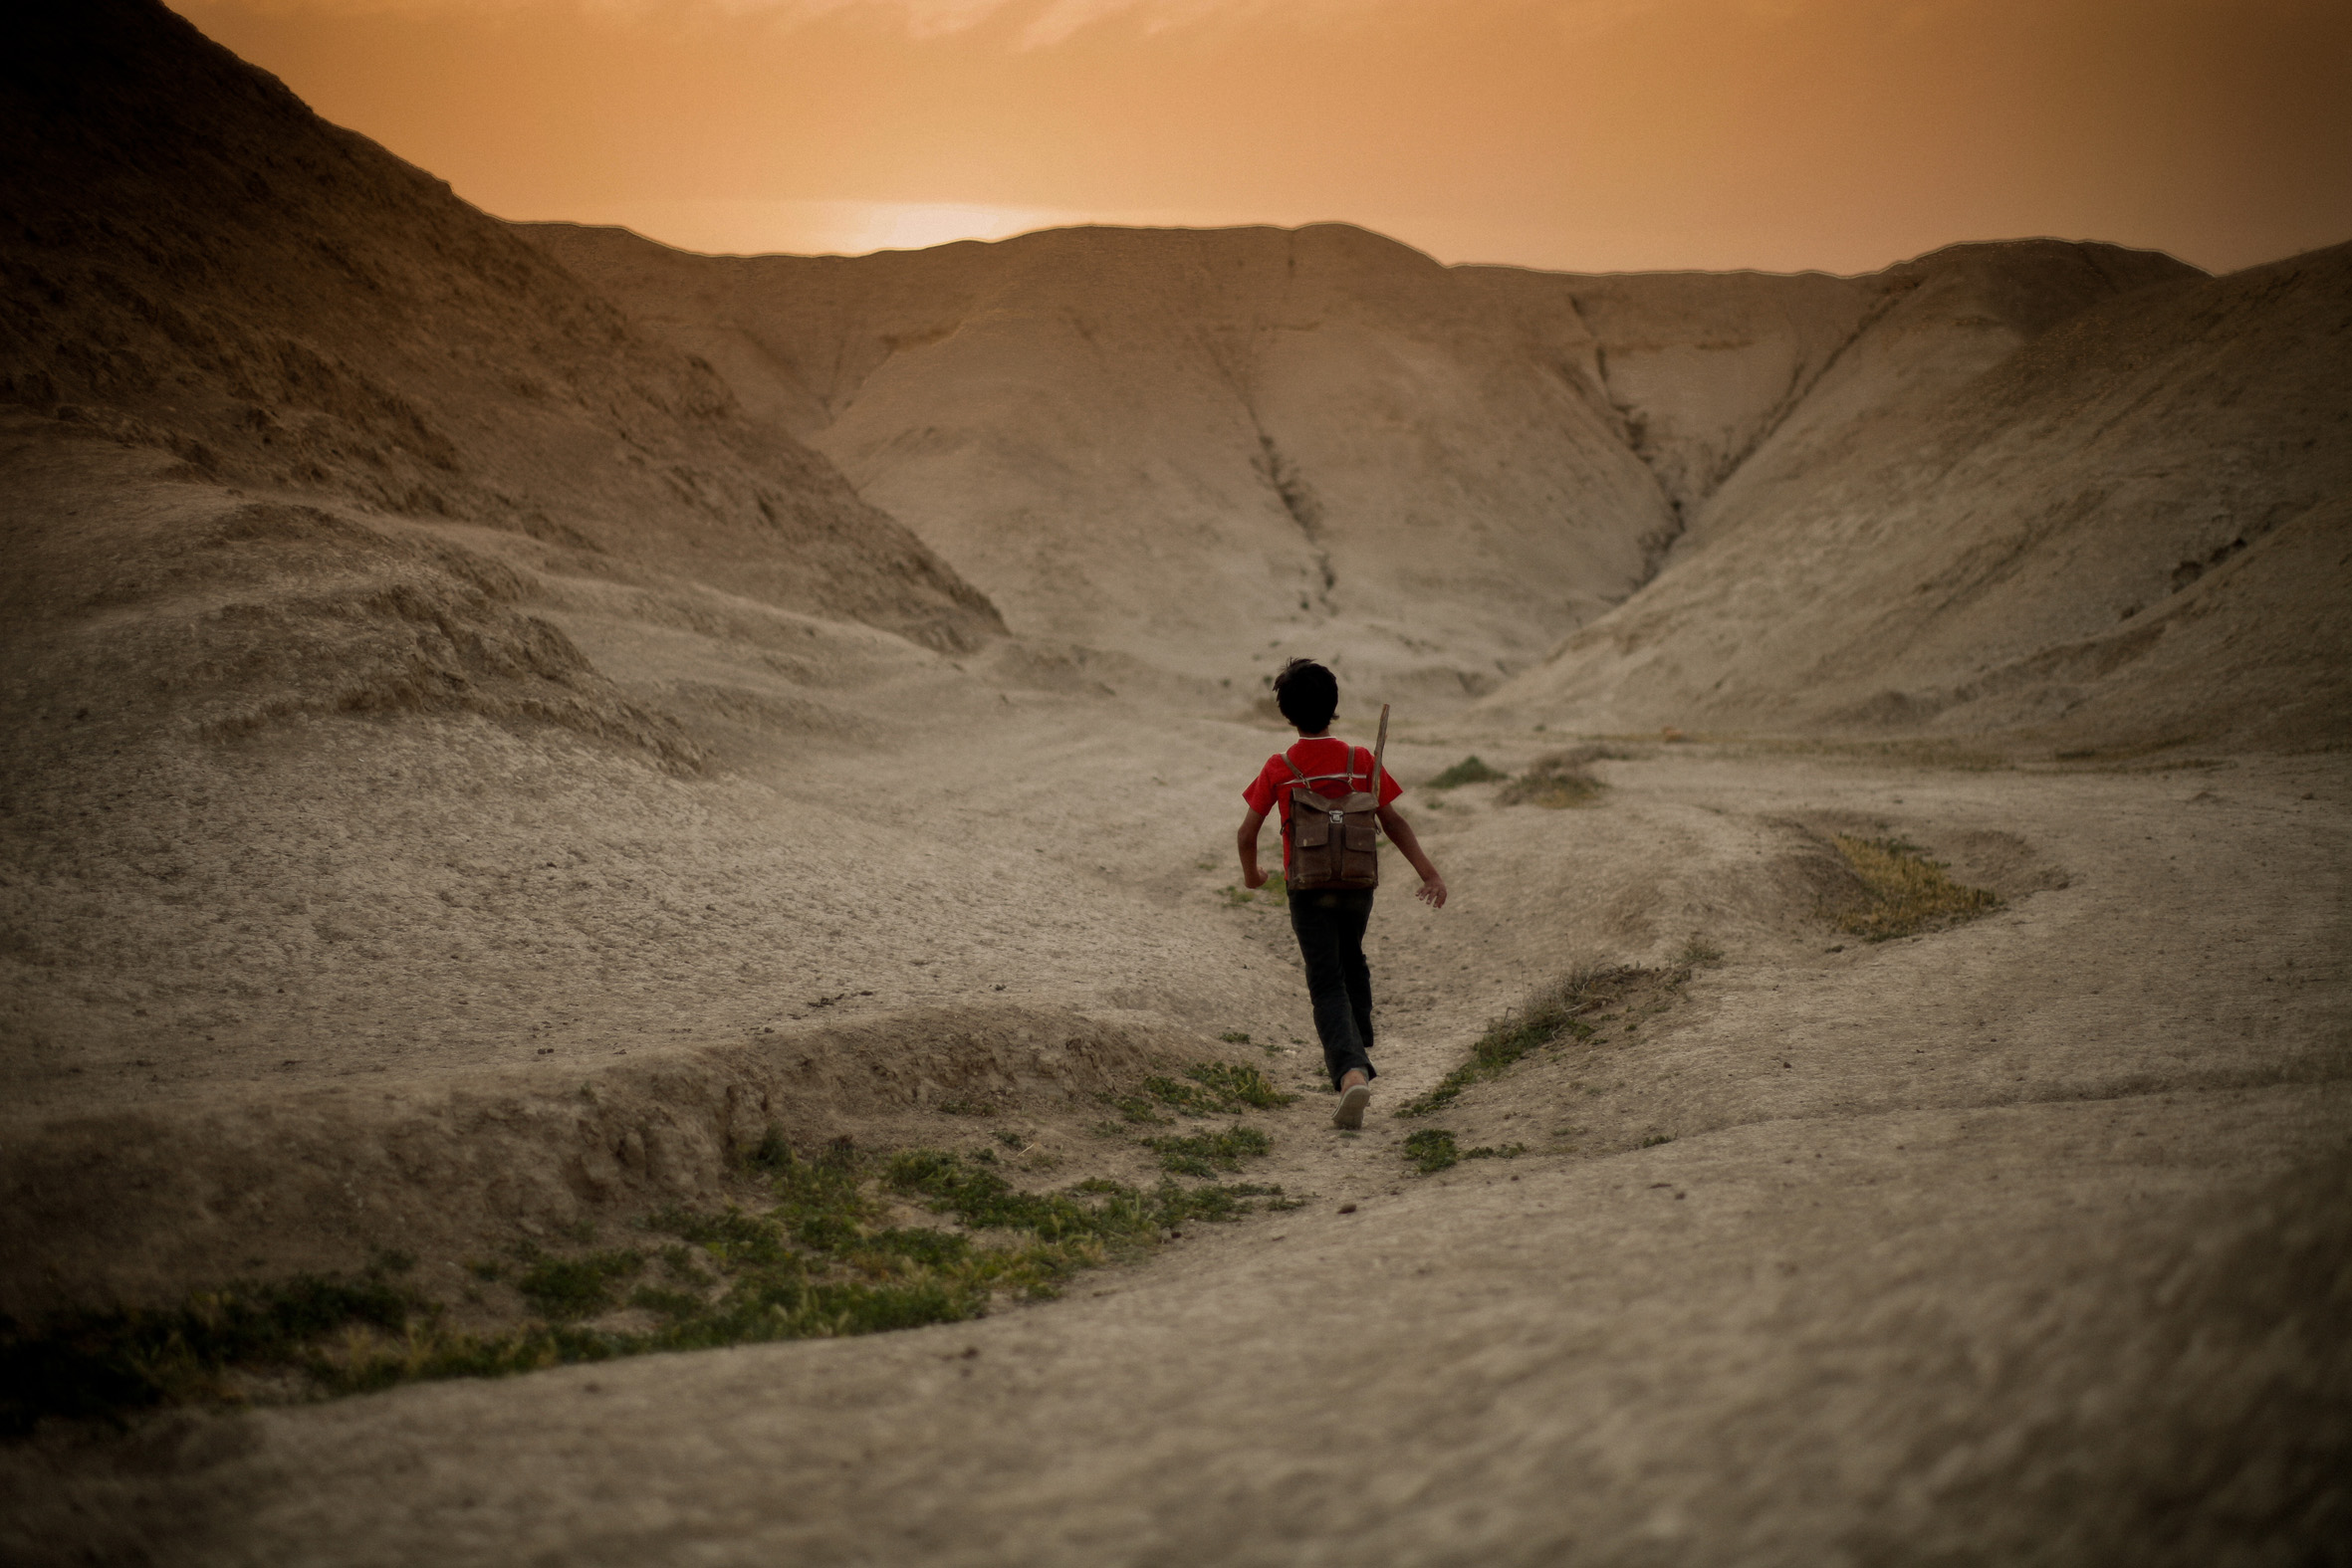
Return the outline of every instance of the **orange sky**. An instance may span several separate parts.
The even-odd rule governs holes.
[[[1347,219],[1452,260],[1500,261],[1570,270],[1746,267],[1863,272],[1952,241],[2047,234],[2158,248],[2219,271],[2352,239],[2352,7],[2339,0],[176,0],[205,33],[279,76],[329,118],[364,131],[500,216],[616,222],[693,250],[863,251],[1085,221],[1203,225]]]

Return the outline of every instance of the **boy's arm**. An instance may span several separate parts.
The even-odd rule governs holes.
[[[1442,908],[1447,901],[1447,887],[1437,869],[1418,843],[1415,833],[1402,814],[1391,805],[1381,805],[1378,810],[1379,821],[1386,834],[1422,878],[1422,885],[1415,894],[1434,908]]]
[[[1268,879],[1267,874],[1260,869],[1258,862],[1258,841],[1265,814],[1252,808],[1247,813],[1237,834],[1237,844],[1245,888],[1256,889],[1264,885]]]

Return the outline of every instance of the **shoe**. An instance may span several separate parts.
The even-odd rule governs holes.
[[[1359,1084],[1344,1090],[1333,1118],[1334,1127],[1344,1130],[1356,1130],[1361,1128],[1364,1112],[1371,1098],[1371,1090],[1367,1084]]]

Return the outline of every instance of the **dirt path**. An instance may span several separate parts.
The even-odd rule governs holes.
[[[1436,916],[1389,891],[1376,921],[1383,1098],[1360,1138],[1328,1131],[1320,1096],[1275,1116],[1277,1152],[1252,1174],[1316,1197],[1304,1210],[1191,1232],[1141,1265],[1082,1277],[1063,1301],[914,1333],[655,1358],[237,1416],[171,1418],[128,1444],[51,1444],[7,1459],[17,1546],[175,1562],[1434,1563],[1678,1562],[2255,1560],[2337,1517],[2281,1514],[2335,1464],[2347,1370],[2324,1305],[2345,1215],[2352,771],[2330,758],[2167,774],[1951,773],[1843,759],[1660,746],[1599,768],[1614,787],[1594,810],[1505,808],[1475,789],[1418,812],[1458,899]],[[879,976],[873,1008],[1014,978],[1104,1012],[1310,1040],[1279,910],[1227,904],[1231,794],[1266,743],[1242,727],[1057,711],[977,747],[923,904],[862,888],[853,975]],[[1534,1060],[1433,1119],[1470,1144],[1526,1143],[1526,1155],[1411,1176],[1388,1108],[1434,1080],[1526,983],[1586,959],[1661,964],[1695,932],[1724,951],[1665,1010]],[[1820,829],[1884,824],[2005,894],[2004,910],[1966,928],[1872,948],[1818,923],[1804,866]],[[1529,738],[1461,733],[1407,743],[1416,772],[1473,751],[1518,768]],[[854,761],[812,766],[791,789],[823,796]],[[936,974],[893,974],[945,922]],[[964,900],[1023,916],[974,928],[949,918]],[[1267,1060],[1294,1083],[1313,1073],[1305,1045]],[[1123,877],[1102,852],[1115,842],[1161,870]]]

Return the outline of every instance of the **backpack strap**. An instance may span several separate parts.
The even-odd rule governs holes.
[[[1306,784],[1317,779],[1327,780],[1338,779],[1347,784],[1350,792],[1354,792],[1355,757],[1363,748],[1348,745],[1345,771],[1340,774],[1307,776],[1291,757],[1288,748],[1280,757],[1300,784]],[[1377,792],[1379,756],[1376,751],[1373,755],[1372,776],[1375,794]]]

